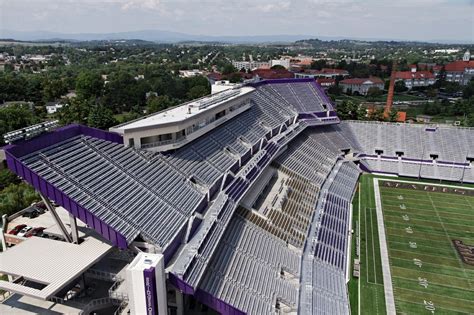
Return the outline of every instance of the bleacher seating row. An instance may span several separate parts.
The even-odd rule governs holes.
[[[216,251],[220,254],[215,256],[209,264],[200,287],[205,291],[249,314],[275,314],[277,299],[295,310],[298,300],[297,287],[289,281],[282,277],[282,271],[291,272],[292,276],[298,277],[299,271],[299,256],[287,247],[286,243],[239,216],[235,214]]]
[[[280,97],[284,99],[295,108],[298,113],[313,112],[320,112],[325,111],[324,105],[328,105],[320,94],[316,92],[314,85],[310,82],[302,82],[294,83],[284,83],[268,85],[268,89],[270,89]],[[308,93],[309,90],[312,93]]]
[[[289,148],[283,154],[279,156],[276,162],[283,168],[289,170],[306,178],[312,182],[321,185],[330,171],[338,155],[330,151],[320,142],[304,134],[299,137],[289,144]]]
[[[345,130],[350,132],[356,138],[362,152],[366,154],[375,154],[375,150],[382,150],[384,156],[397,156],[395,152],[403,152],[403,157],[422,160],[431,160],[430,155],[438,155],[438,161],[465,163],[468,156],[474,156],[474,143],[473,130],[466,128],[460,128],[441,126],[436,127],[423,125],[369,122],[349,121],[341,124]],[[347,136],[350,133],[344,132]]]
[[[84,206],[95,215],[104,222],[113,226],[130,241],[140,232],[158,245],[163,246],[169,242],[180,228],[192,214],[205,200],[203,194],[196,189],[187,179],[166,164],[150,164],[133,150],[118,144],[85,136],[78,136],[58,144],[22,158],[22,162],[66,194]],[[168,226],[173,228],[163,230],[160,226]]]
[[[348,300],[345,275],[348,256],[348,242],[350,227],[350,205],[352,197],[360,172],[355,163],[339,161],[322,187],[323,192],[319,198],[316,212],[303,254],[303,267],[302,272],[299,314],[333,314],[335,313],[348,314]]]
[[[269,142],[263,150],[254,155],[250,161],[243,168],[238,174],[239,176],[233,180],[217,198],[212,207],[216,206],[218,210],[217,218],[210,227],[201,243],[197,249],[197,254],[190,253],[186,254],[193,257],[191,259],[185,258],[186,262],[178,268],[183,279],[190,285],[194,287],[198,285],[208,263],[211,258],[218,243],[227,227],[234,212],[237,203],[248,189],[251,183],[263,170],[278,150],[279,145],[273,142]],[[226,196],[224,199],[222,193]]]
[[[460,181],[473,182],[474,179],[473,174],[473,166],[463,166],[435,163],[425,163],[413,162],[398,160],[393,160],[377,158],[364,158],[363,162],[370,171],[374,172],[395,174],[400,176],[425,178],[430,179],[435,179],[453,181]]]
[[[269,139],[273,130],[278,130],[282,125],[287,126],[293,122],[297,114],[285,100],[278,98],[268,99],[268,93],[259,89],[268,89],[268,84],[254,91],[252,98],[253,106],[247,111],[243,113],[188,145],[167,156],[168,161],[189,176],[194,176],[201,182],[209,186],[230,169],[235,171],[239,160],[245,155],[249,156],[250,149],[260,142],[264,138]]]

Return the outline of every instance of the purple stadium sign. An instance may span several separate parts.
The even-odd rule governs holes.
[[[156,285],[155,268],[152,267],[143,271],[144,277],[145,294],[146,302],[146,315],[158,315],[157,298]]]

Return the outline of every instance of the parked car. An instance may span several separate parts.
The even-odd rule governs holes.
[[[47,208],[43,201],[39,201],[39,202],[34,203],[31,205],[37,208],[42,209],[45,211],[47,210]]]
[[[24,237],[25,237],[25,236],[29,231],[33,229],[33,227],[29,226],[27,226],[22,229],[20,231],[17,235],[17,236]]]
[[[40,236],[44,233],[42,232],[46,229],[43,227],[37,227],[32,229],[24,235],[26,236],[24,237]]]
[[[21,224],[16,226],[7,234],[16,235],[24,228],[27,227],[26,224]]]
[[[35,206],[35,204],[24,211],[22,215],[23,217],[34,218],[38,217],[39,215],[44,213],[45,211],[45,210]]]

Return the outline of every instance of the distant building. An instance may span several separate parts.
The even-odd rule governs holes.
[[[414,87],[426,87],[432,85],[436,82],[436,76],[432,72],[424,70],[425,71],[417,71],[416,64],[410,67],[411,71],[399,71],[395,72],[395,77],[396,81],[403,81],[408,89],[412,89]]]
[[[154,91],[148,91],[150,92],[146,92],[146,99],[149,99],[151,97],[157,97],[158,95],[158,93]]]
[[[271,60],[270,63],[270,67],[272,67],[278,65],[282,66],[286,69],[289,69],[290,67],[290,59],[278,59],[276,60]]]
[[[200,75],[205,75],[205,71],[203,71],[198,69],[195,69],[191,70],[179,70],[179,76],[185,78],[194,77]]]
[[[218,81],[223,80],[223,77],[221,73],[216,72],[212,72],[207,74],[207,78],[209,82],[211,85]]]
[[[240,71],[242,69],[248,70],[252,70],[262,68],[270,68],[270,62],[260,61],[232,61],[232,65],[238,70]]]
[[[45,106],[48,114],[52,114],[56,113],[59,109],[63,108],[64,105],[62,103],[58,102],[47,102]]]
[[[337,77],[345,77],[349,75],[348,71],[341,69],[324,68],[320,70],[306,70],[303,72],[295,73],[295,77],[298,78],[323,78],[334,79]]]
[[[463,57],[463,60],[460,60],[449,63],[445,66],[446,76],[446,81],[452,82],[456,82],[462,85],[467,85],[470,80],[474,78],[474,60],[470,60],[470,52],[467,50]]]
[[[316,81],[325,89],[327,89],[331,87],[336,85],[336,80],[334,79],[322,78],[318,78]]]
[[[261,80],[268,79],[284,79],[295,78],[294,73],[291,72],[285,69],[258,69],[251,72],[253,77]]]
[[[376,87],[383,91],[384,86],[384,82],[380,78],[374,77],[370,77],[368,78],[357,78],[345,79],[339,82],[339,85],[342,89],[345,94],[349,92],[358,94],[363,95],[367,95],[368,90],[373,87]]]
[[[426,123],[430,123],[433,117],[428,115],[417,115],[416,117],[416,121],[419,122]]]
[[[230,81],[226,80],[220,80],[222,81],[217,81],[213,84],[211,86],[211,94],[213,94],[221,92],[226,90],[231,89],[241,84],[237,83],[230,83]]]

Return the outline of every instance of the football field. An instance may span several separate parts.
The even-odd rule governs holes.
[[[379,178],[378,186],[381,210],[383,218],[391,281],[397,314],[474,314],[474,265],[467,263],[465,253],[474,253],[474,193],[462,188],[456,189],[421,181],[385,177],[386,182]],[[356,236],[353,243],[353,258],[360,258],[360,275],[358,279],[352,277],[349,286],[353,314],[386,314],[386,309],[381,252],[374,186],[374,175],[361,175],[360,184],[353,201],[354,218],[353,225]],[[460,253],[453,241],[462,242],[464,254]],[[403,180],[414,181],[414,184],[402,183]],[[357,252],[356,239],[360,239]]]
[[[474,314],[474,265],[464,262],[453,241],[457,240],[474,249],[474,195],[465,190],[448,189],[427,183],[403,184],[394,179],[393,182],[379,181],[382,208],[396,311],[403,314],[421,314],[425,313],[446,314]]]

